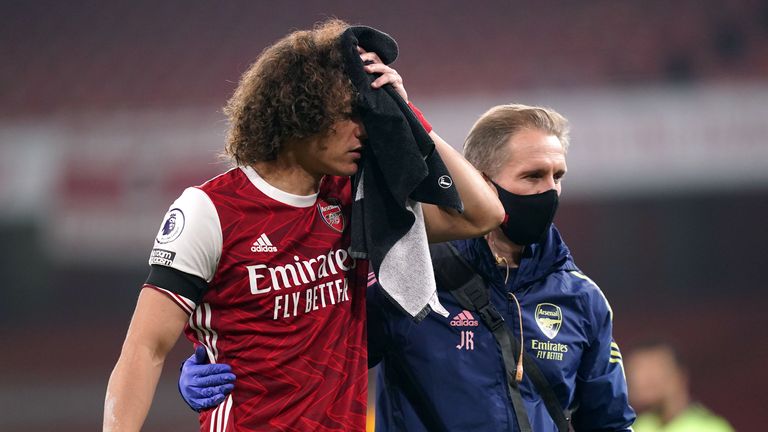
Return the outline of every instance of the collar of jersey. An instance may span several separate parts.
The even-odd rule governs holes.
[[[241,166],[240,168],[245,174],[254,186],[267,196],[277,201],[291,206],[303,208],[313,206],[315,203],[318,195],[317,193],[309,195],[297,195],[286,192],[279,189],[266,182],[252,167]]]

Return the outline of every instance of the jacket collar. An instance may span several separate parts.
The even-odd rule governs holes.
[[[510,291],[514,291],[529,285],[557,271],[565,271],[578,270],[568,249],[554,223],[544,239],[538,243],[529,246],[524,250],[520,265],[514,277],[508,282]],[[484,237],[465,240],[459,240],[452,243],[482,277],[487,281],[494,284],[503,284],[504,272],[499,269]]]

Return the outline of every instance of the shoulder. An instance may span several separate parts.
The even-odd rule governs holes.
[[[638,415],[633,425],[633,429],[638,432],[649,431],[654,431],[660,429],[661,423],[657,416],[653,414],[649,413],[644,413],[639,415]]]
[[[588,337],[591,339],[609,329],[613,320],[613,310],[602,290],[595,281],[582,272],[576,269],[570,269],[554,273],[549,276],[550,280],[558,280],[560,284],[557,288],[550,286],[552,288],[559,289],[564,295],[572,300],[572,305],[576,308],[585,321]]]
[[[562,281],[564,288],[580,298],[586,308],[593,309],[604,310],[612,314],[611,306],[599,285],[587,275],[577,269],[570,269],[558,273],[558,276]]]
[[[189,187],[183,191],[181,195],[173,202],[163,219],[163,223],[156,237],[156,242],[161,244],[170,243],[181,237],[185,234],[185,230],[189,233],[189,226],[207,222],[218,223],[218,217],[213,203],[208,194],[200,188],[196,187]]]
[[[212,195],[225,192],[229,190],[238,189],[249,182],[247,174],[239,167],[234,167],[214,177],[207,180],[203,183],[194,187]]]
[[[157,233],[149,261],[149,265],[160,265],[174,268],[180,271],[200,277],[204,280],[209,281],[213,275],[222,247],[222,237],[221,224],[218,213],[214,204],[207,193],[198,187],[191,187],[184,190],[169,208],[164,217]]]
[[[680,422],[690,429],[705,432],[731,432],[734,430],[725,419],[718,416],[710,411],[705,407],[699,404],[694,404],[685,411],[680,417]]]

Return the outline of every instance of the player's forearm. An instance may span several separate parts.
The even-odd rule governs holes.
[[[504,214],[504,209],[496,195],[479,172],[454,149],[444,141],[434,131],[429,134],[435,143],[436,148],[449,171],[464,205],[464,212],[460,213],[450,210],[436,208],[427,210],[425,205],[425,211],[428,215],[427,220],[428,234],[431,242],[447,241],[453,239],[477,237],[482,235],[499,226],[503,220]],[[439,211],[439,216],[429,217],[435,210]]]
[[[150,407],[163,365],[163,359],[155,358],[145,349],[129,345],[129,340],[126,344],[110,378],[105,399],[103,426],[104,432],[140,431]]]

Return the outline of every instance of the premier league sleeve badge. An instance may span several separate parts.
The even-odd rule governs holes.
[[[156,243],[163,244],[169,243],[177,239],[181,234],[184,228],[185,222],[184,212],[177,208],[169,210],[164,219],[164,221],[156,237]]]

